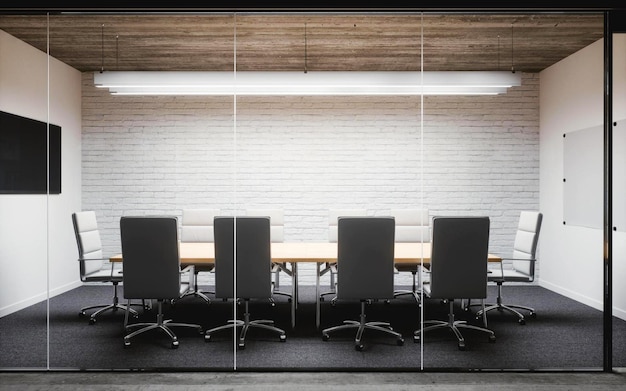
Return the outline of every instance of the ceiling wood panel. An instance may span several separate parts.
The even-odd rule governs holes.
[[[237,70],[356,70],[420,70],[422,44],[424,53],[423,70],[507,70],[511,68],[525,72],[538,72],[603,37],[603,14],[456,14],[320,13],[308,13],[208,14],[72,14],[50,16],[50,52],[52,56],[83,72],[104,70],[233,70],[236,56]],[[0,15],[0,29],[46,52],[47,16],[34,15]]]

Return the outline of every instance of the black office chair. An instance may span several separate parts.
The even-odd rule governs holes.
[[[432,227],[433,231],[430,270],[430,283],[423,286],[424,292],[427,297],[447,301],[449,312],[447,321],[434,320],[424,321],[422,329],[414,331],[414,343],[419,341],[423,333],[440,328],[448,328],[457,336],[459,350],[464,350],[466,346],[464,338],[459,329],[463,328],[477,330],[488,334],[489,342],[495,342],[495,335],[492,330],[470,324],[465,321],[456,321],[454,315],[454,299],[483,299],[487,297],[487,270],[490,222],[488,217],[434,217]]]
[[[215,292],[217,298],[242,300],[244,304],[243,320],[239,319],[230,320],[227,324],[210,329],[205,332],[205,341],[209,342],[213,334],[220,331],[241,328],[238,343],[239,349],[244,349],[246,336],[250,328],[258,328],[277,333],[281,342],[287,341],[285,331],[275,326],[272,320],[250,320],[249,304],[252,299],[262,299],[267,300],[272,297],[271,262],[270,217],[247,217],[216,217],[214,221],[215,244]],[[234,284],[235,274],[236,272],[236,296]],[[236,233],[236,254],[235,251],[235,231]]]
[[[115,268],[113,264],[108,268],[103,267],[105,263],[108,259],[103,258],[102,246],[97,221],[96,215],[94,211],[80,211],[72,214],[72,220],[77,243],[80,278],[82,282],[94,282],[111,283],[113,286],[113,298],[112,302],[106,304],[92,305],[81,308],[79,315],[85,317],[87,311],[93,309],[98,309],[89,316],[89,324],[95,324],[97,316],[107,311],[127,310],[126,306],[119,303],[118,292],[117,288],[122,279],[122,272],[121,268]],[[128,310],[136,317],[139,314],[133,309]]]
[[[329,212],[328,241],[332,243],[337,243],[338,239],[338,217],[366,216],[367,212],[366,209],[330,209]],[[326,295],[332,295],[331,304],[335,304],[337,299],[336,295],[337,275],[337,266],[336,262],[327,262],[319,274],[321,278],[325,274],[329,274],[330,282],[330,290],[325,292],[320,293],[320,301],[324,301]]]
[[[337,289],[337,300],[359,300],[361,304],[361,312],[359,321],[346,320],[340,325],[322,330],[323,341],[328,341],[331,333],[336,331],[355,328],[357,332],[355,338],[355,349],[359,351],[363,349],[362,336],[366,329],[379,331],[396,336],[398,346],[404,343],[402,335],[392,329],[389,323],[376,321],[366,323],[365,306],[375,300],[381,299],[388,300],[394,298],[394,244],[395,225],[393,217],[338,217],[338,240],[337,269],[338,278]]]
[[[160,329],[171,338],[171,348],[177,348],[179,344],[177,337],[171,329],[173,327],[184,327],[197,329],[202,334],[202,329],[200,325],[183,323],[174,323],[164,319],[163,308],[163,303],[180,297],[189,289],[193,279],[193,266],[189,266],[181,271],[180,263],[178,237],[178,227],[176,217],[122,217],[120,221],[120,228],[122,252],[124,267],[123,279],[124,289],[124,296],[130,304],[130,299],[153,299],[157,300],[158,309],[156,322],[148,323],[147,322],[128,324],[128,310],[126,313],[124,327],[125,331],[124,342],[125,348],[131,345],[130,339],[142,333],[155,329]],[[188,273],[190,281],[185,283],[181,282],[182,273]]]

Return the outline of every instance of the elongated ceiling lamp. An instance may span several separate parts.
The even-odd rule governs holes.
[[[130,72],[114,71],[94,72],[94,83],[96,87],[108,88],[112,95],[239,95],[256,96],[283,95],[466,95],[492,95],[506,93],[508,88],[521,85],[521,75],[505,71],[454,71],[424,72],[422,77],[419,71],[312,71],[303,72],[295,71],[240,71],[236,72],[220,71],[134,71]]]

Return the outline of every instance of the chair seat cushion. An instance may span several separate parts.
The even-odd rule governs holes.
[[[214,269],[214,265],[200,265],[196,264],[195,266],[194,264],[195,272],[209,272],[213,270]]]
[[[488,275],[488,281],[493,282],[503,281],[520,282],[528,282],[532,281],[529,275],[520,272],[512,269],[505,269],[502,271],[499,269],[490,269]]]
[[[395,268],[400,272],[415,272],[419,271],[420,266],[423,266],[419,263],[398,263],[400,264],[395,264]]]

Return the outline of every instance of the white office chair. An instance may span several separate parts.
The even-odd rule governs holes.
[[[431,237],[429,211],[428,209],[392,209],[389,214],[395,218],[395,242],[417,242],[421,243],[430,242]],[[399,264],[394,266],[398,272],[410,272],[412,275],[412,290],[395,290],[394,297],[405,295],[412,295],[418,304],[420,300],[421,281],[417,282],[417,277],[420,273],[421,264],[417,263],[413,264]]]
[[[496,303],[491,303],[485,304],[485,308],[477,312],[475,316],[479,317],[492,310],[507,311],[517,315],[519,325],[525,325],[525,317],[519,310],[529,311],[529,317],[536,317],[535,309],[523,305],[503,304],[502,293],[502,287],[505,282],[522,283],[532,283],[534,280],[536,256],[536,252],[542,220],[542,213],[534,211],[522,211],[520,214],[517,231],[515,238],[512,258],[503,258],[498,267],[489,269],[487,277],[489,282],[496,282],[498,291]],[[504,268],[504,261],[512,261],[509,267]]]
[[[265,216],[270,217],[270,234],[271,242],[276,243],[284,241],[284,213],[282,209],[261,208],[257,209],[247,209],[244,213],[248,216],[254,216],[261,217]],[[288,292],[280,291],[280,276],[281,272],[286,274],[288,276],[293,277],[293,271],[289,268],[287,263],[272,263],[271,268],[273,277],[272,286],[272,294],[286,296],[290,302],[293,299],[292,294]]]
[[[99,308],[89,316],[89,324],[96,324],[96,317],[106,311],[126,310],[126,306],[119,303],[117,288],[119,283],[121,283],[123,278],[121,269],[115,269],[113,263],[110,268],[103,268],[104,264],[108,259],[103,258],[102,246],[97,221],[96,215],[94,211],[80,211],[72,214],[72,220],[78,248],[80,272],[80,279],[84,282],[96,282],[111,283],[113,286],[113,299],[112,303],[97,305],[93,305],[81,308],[79,315],[84,317],[87,310]],[[128,310],[135,316],[139,315],[134,309]]]
[[[338,239],[338,218],[341,217],[366,216],[367,212],[365,209],[359,209],[355,208],[353,209],[329,209],[329,216],[328,239],[330,243],[337,243]],[[320,272],[320,277],[325,274],[329,273],[330,279],[330,290],[326,292],[322,292],[320,295],[320,300],[323,301],[326,295],[336,295],[336,287],[337,263],[331,262],[326,264],[325,266]],[[336,297],[334,297],[331,301],[334,305]]]
[[[219,209],[183,209],[181,223],[181,242],[197,242],[212,243],[214,239],[213,225],[214,217],[220,214]],[[209,304],[210,300],[208,296],[198,288],[198,274],[201,272],[213,272],[214,265],[195,265],[194,274],[193,288],[186,292],[181,298],[188,296],[200,297]],[[214,292],[205,292],[209,294]]]

